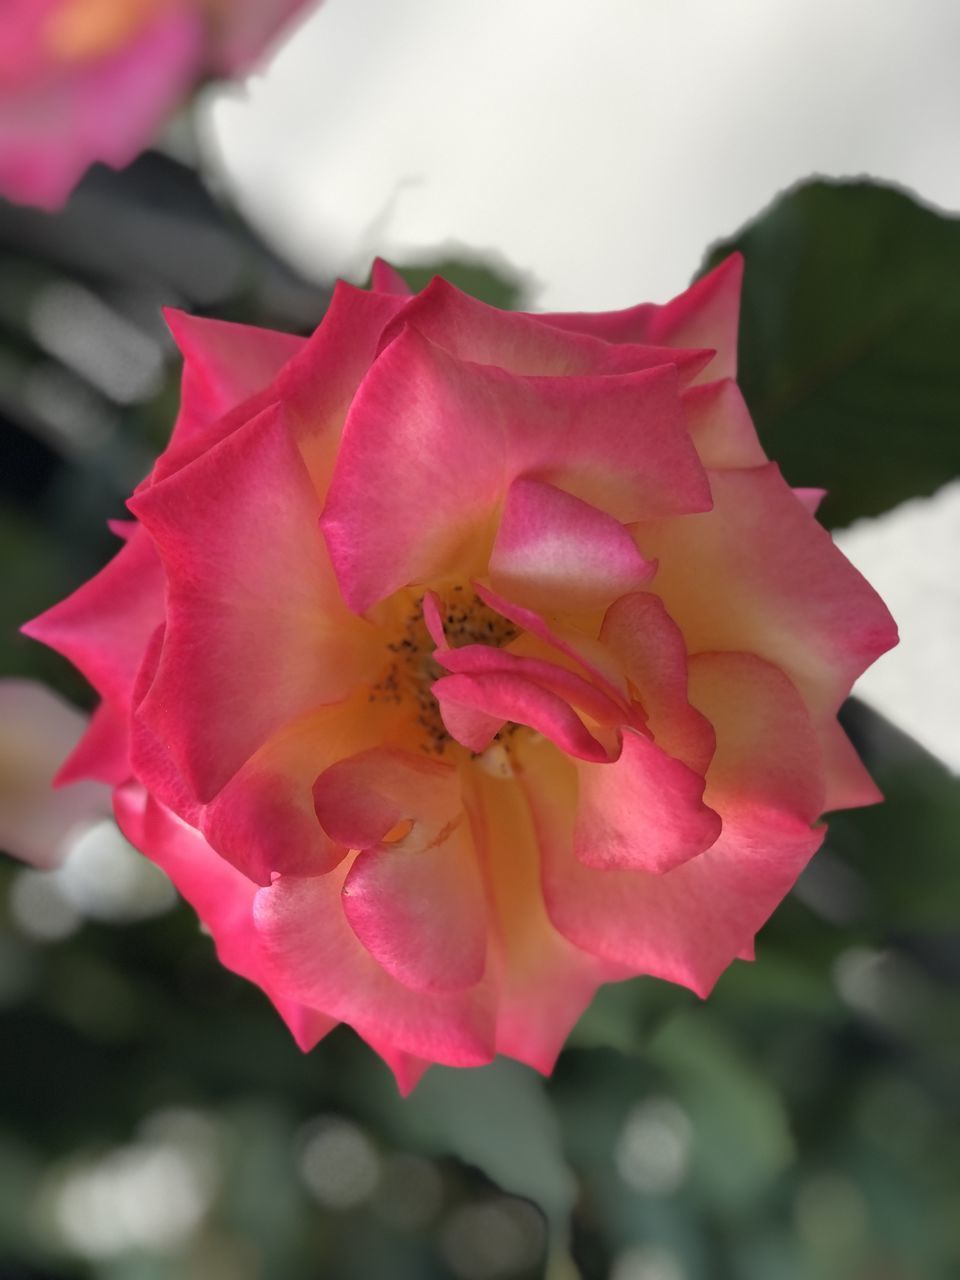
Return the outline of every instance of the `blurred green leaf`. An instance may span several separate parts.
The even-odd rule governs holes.
[[[532,1070],[511,1060],[501,1059],[486,1067],[467,1071],[439,1067],[431,1069],[395,1117],[405,1138],[438,1152],[448,1151],[479,1170],[505,1190],[533,1201],[542,1209],[555,1234],[565,1235],[575,1195],[575,1180],[564,1159],[556,1117],[540,1079]]]
[[[704,1007],[673,1019],[651,1045],[650,1056],[668,1074],[693,1123],[696,1136],[693,1151],[694,1166],[713,1201],[732,1210],[750,1204],[788,1163],[794,1151],[783,1102],[772,1082],[742,1054]]]
[[[820,516],[828,526],[844,525],[858,517],[877,514],[910,497],[928,494],[960,473],[960,369],[956,348],[960,322],[960,220],[925,208],[903,191],[871,183],[814,181],[788,192],[734,237],[713,247],[707,267],[737,249],[746,256],[740,349],[740,381],[765,446],[792,484],[828,488]]]
[[[902,731],[861,702],[851,701],[844,712],[845,723],[886,800],[883,805],[833,814],[829,821],[828,847],[859,873],[869,889],[868,921],[874,932],[936,927],[955,930],[960,899],[960,859],[957,854],[960,825],[960,782],[943,764]]]

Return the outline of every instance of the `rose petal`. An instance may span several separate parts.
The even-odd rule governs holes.
[[[405,310],[409,299],[399,295],[364,291],[339,280],[321,323],[296,359],[284,368],[278,380],[277,393],[287,413],[290,425],[321,501],[327,491],[340,444],[343,425],[349,407],[376,354],[385,326]]]
[[[187,899],[213,937],[219,960],[225,967],[260,986],[275,1005],[303,1051],[312,1048],[338,1021],[311,1007],[287,999],[271,981],[252,916],[256,886],[211,850],[198,832],[186,824],[154,800],[139,785],[131,784],[115,792],[115,814],[125,837],[165,871],[181,894]]]
[[[128,538],[114,558],[96,575],[61,602],[21,628],[24,633],[65,655],[82,673],[102,696],[120,707],[128,707],[147,641],[164,617],[164,572],[151,540],[141,527]]]
[[[481,852],[491,886],[498,925],[496,939],[500,973],[496,1029],[497,1052],[517,1059],[548,1075],[570,1031],[601,983],[627,977],[627,970],[583,952],[558,933],[547,917],[540,885],[540,855],[528,808],[514,780],[495,778],[477,770],[470,812],[475,841]]]
[[[215,70],[220,74],[235,76],[248,74],[270,53],[271,47],[281,37],[293,18],[308,6],[310,0],[231,0],[228,10],[217,16],[213,31],[214,39],[211,60]]]
[[[173,436],[188,436],[207,427],[271,383],[286,363],[303,348],[305,339],[293,335],[253,326],[194,316],[174,308],[164,308],[164,316],[184,361],[181,389],[181,405]]]
[[[572,706],[580,709],[601,725],[620,725],[631,717],[630,707],[575,672],[551,662],[521,655],[489,645],[476,644],[436,650],[436,662],[452,674],[483,675],[505,674],[524,678],[562,698]]]
[[[673,366],[614,378],[523,378],[460,361],[407,327],[378,358],[352,403],[321,523],[343,596],[358,613],[405,585],[449,573],[463,577],[485,571],[496,510],[511,481],[522,473],[552,483],[624,521],[659,513],[703,510],[709,501],[705,476],[683,423]]]
[[[689,662],[690,700],[713,724],[718,746],[708,771],[706,800],[724,814],[743,805],[789,814],[810,825],[822,814],[825,789],[823,760],[814,723],[797,690],[783,672],[752,653],[711,653],[694,655]]]
[[[363,1034],[361,1038],[382,1058],[394,1075],[399,1094],[403,1097],[408,1097],[432,1064],[426,1060],[396,1049],[391,1045],[373,1036]]]
[[[709,469],[743,468],[765,465],[767,459],[742,394],[735,381],[728,378],[691,387],[683,392],[681,399],[689,430],[702,464]]]
[[[412,824],[406,836],[406,847],[420,849],[430,847],[461,810],[458,772],[449,764],[428,759],[408,751],[379,747],[340,760],[323,771],[314,783],[313,796],[317,818],[330,837],[349,848],[362,850],[377,847],[393,828],[402,823]]]
[[[659,558],[658,575],[651,589],[661,596],[671,617],[680,625],[690,650],[751,650],[788,673],[817,715],[834,713],[857,676],[896,641],[896,627],[881,599],[833,543],[829,535],[803,507],[772,464],[762,468],[711,472],[714,511],[673,521],[653,522],[636,527],[637,541],[645,556]]]
[[[479,983],[485,970],[487,924],[484,891],[470,834],[461,814],[452,830],[448,829],[426,848],[405,848],[405,841],[361,852],[353,863],[342,890],[343,910],[357,937],[388,973],[409,988],[430,992],[460,991]]]
[[[281,402],[319,495],[325,493],[348,405],[369,366],[385,324],[401,310],[405,300],[386,295],[371,294],[339,281],[320,325],[308,340],[294,339],[274,345],[273,375],[246,397],[212,418],[202,398],[195,410],[192,396],[194,385],[190,361],[185,364],[183,389],[184,403],[171,442],[140,489],[173,474],[215,446],[271,405]],[[271,366],[261,360],[254,362],[259,375],[267,374]],[[290,355],[291,343],[300,344]]]
[[[54,779],[54,787],[61,787],[92,779],[113,786],[125,781],[132,775],[129,757],[129,733],[127,716],[119,711],[116,704],[104,701],[96,708],[82,737],[60,767]]]
[[[166,744],[139,714],[139,710],[156,677],[165,638],[165,626],[157,627],[147,646],[134,690],[128,720],[130,775],[147,788],[153,797],[189,825],[199,827],[202,807],[186,783]]]
[[[318,774],[336,762],[374,745],[390,732],[391,717],[380,706],[371,707],[363,690],[345,702],[322,708],[280,730],[253,755],[206,808],[201,827],[211,846],[257,884],[269,885],[275,873],[301,876],[326,873],[344,857],[347,849],[323,831],[314,806],[314,784]]]
[[[782,899],[822,840],[823,832],[809,826],[822,798],[822,763],[813,724],[796,690],[778,670],[747,653],[698,655],[691,663],[691,698],[714,722],[718,749],[708,772],[704,800],[722,817],[722,831],[712,848],[661,876],[637,871],[599,871],[583,866],[573,854],[577,768],[548,746],[517,739],[513,749],[522,771],[519,775],[532,804],[544,859],[544,894],[551,920],[566,937],[593,954],[684,985],[705,996],[725,967],[747,949],[756,931]]]
[[[815,515],[822,501],[826,495],[827,491],[821,488],[800,488],[794,487],[792,491],[796,497],[808,511],[811,515]]]
[[[521,477],[510,485],[488,568],[494,588],[538,611],[585,612],[605,607],[618,597],[641,586],[654,575],[656,566],[644,560],[624,526],[608,514],[552,485]]]
[[[453,675],[439,678],[432,687],[439,704],[444,723],[452,736],[473,752],[482,752],[505,722],[526,725],[554,742],[569,754],[585,760],[608,761],[613,753],[593,736],[563,697],[523,676],[506,670],[472,675]]]
[[[646,592],[627,595],[614,603],[606,613],[600,632],[600,640],[621,661],[625,673],[634,686],[647,716],[647,726],[659,746],[699,774],[704,773],[714,753],[715,739],[711,724],[689,703],[687,689],[687,650],[682,633],[667,613],[659,597]]]
[[[376,257],[373,262],[371,274],[371,289],[376,292],[406,297],[412,296],[413,292],[402,275],[386,261],[380,257]]]
[[[551,314],[540,317],[545,322],[563,329],[596,336],[614,343],[660,343],[668,346],[713,348],[716,354],[702,376],[712,379],[733,377],[736,372],[738,327],[743,268],[743,259],[741,253],[733,253],[683,293],[665,305],[644,304],[620,311],[601,313],[571,313]]]
[[[823,759],[826,791],[822,803],[823,812],[868,806],[881,802],[883,795],[871,777],[845,732],[833,716],[817,725],[819,742]]]
[[[574,666],[587,673],[594,684],[615,702],[627,707],[629,699],[625,680],[619,663],[613,660],[602,644],[594,638],[578,630],[550,625],[536,612],[505,598],[479,582],[472,582],[472,588],[482,601],[522,630],[523,634],[510,644],[510,649],[519,653],[526,653],[528,637],[534,637],[555,661],[560,661],[558,654],[569,660]]]
[[[438,276],[411,301],[401,317],[385,330],[382,342],[393,341],[402,323],[415,327],[422,335],[461,359],[521,375],[566,377],[631,372],[671,364],[676,367],[684,384],[693,379],[710,361],[714,354],[712,349],[682,349],[675,344],[658,346],[642,343],[611,343],[581,332],[563,332],[545,317],[504,311],[473,298]]]
[[[265,411],[187,467],[130,502],[156,542],[168,576],[167,629],[157,675],[140,708],[140,716],[166,745],[200,803],[208,802],[273,732],[316,706],[340,699],[374,669],[381,656],[374,632],[341,606],[317,526],[317,500],[302,460],[277,407]]]
[[[606,870],[614,868],[664,873],[706,851],[718,838],[722,824],[717,814],[703,803],[704,779],[642,735],[627,729],[623,734],[619,759],[604,764],[578,763],[579,794],[573,840],[575,856],[586,866]]]
[[[431,1061],[456,1066],[480,1065],[491,1060],[494,1052],[494,1008],[492,987],[486,980],[464,991],[442,993],[415,991],[392,978],[364,947],[349,924],[341,907],[341,891],[351,863],[349,858],[328,875],[304,879],[282,876],[256,894],[255,919],[271,978],[288,998],[316,1007],[354,1026],[366,1040]]]

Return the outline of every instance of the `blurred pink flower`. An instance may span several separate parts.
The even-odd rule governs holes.
[[[248,71],[283,26],[309,0],[0,0],[0,194],[18,202],[53,209],[61,206],[90,164],[100,161],[117,168],[130,163],[203,76],[234,76]]]
[[[733,959],[752,957],[753,939],[822,840],[821,813],[879,799],[835,716],[855,677],[897,639],[887,609],[814,519],[815,492],[793,492],[765,457],[734,379],[741,260],[734,256],[670,304],[596,315],[535,316],[498,312],[437,279],[413,298],[390,268],[378,263],[370,293],[339,284],[325,319],[310,340],[173,313],[170,325],[185,357],[182,407],[170,444],[129,505],[138,521],[118,529],[126,545],[97,577],[27,629],[75,661],[104,699],[66,772],[115,784],[117,816],[128,838],[166,871],[210,928],[224,964],[263,986],[305,1048],[345,1020],[385,1057],[407,1089],[430,1061],[471,1066],[505,1053],[546,1072],[599,983],[649,973],[706,993]]]

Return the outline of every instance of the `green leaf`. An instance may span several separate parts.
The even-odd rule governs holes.
[[[542,1209],[555,1235],[564,1237],[575,1196],[575,1180],[563,1157],[557,1121],[542,1082],[532,1070],[508,1059],[499,1059],[489,1066],[468,1071],[439,1067],[430,1070],[410,1097],[397,1103],[390,1117],[402,1138],[437,1153],[449,1153],[480,1170],[505,1191],[532,1200]]]
[[[695,1128],[694,1164],[702,1184],[712,1201],[733,1211],[750,1205],[791,1161],[794,1149],[782,1100],[772,1083],[746,1058],[704,1007],[674,1018],[651,1045],[651,1060],[666,1071]]]
[[[867,182],[830,183],[816,180],[786,193],[742,231],[710,252],[709,267],[735,249],[743,252],[746,263],[740,343],[740,381],[766,449],[793,485],[827,487],[821,518],[830,527],[881,512],[912,496],[927,495],[960,473],[960,220],[928,209],[900,190]]]
[[[960,858],[956,857],[960,830],[960,781],[937,759],[867,705],[851,699],[844,709],[844,724],[886,799],[883,805],[833,814],[829,819],[828,844],[831,850],[860,875],[869,892],[865,922],[876,936],[909,929],[944,930],[956,929],[960,894]]]

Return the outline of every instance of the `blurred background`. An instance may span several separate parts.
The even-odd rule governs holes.
[[[211,944],[160,874],[124,844],[96,795],[79,804],[48,874],[0,857],[0,1280],[272,1280],[449,1277],[459,1280],[948,1280],[960,1270],[960,683],[957,676],[960,431],[960,8],[951,0],[675,1],[487,0],[326,0],[245,86],[211,89],[128,171],[93,170],[60,215],[0,205],[0,550],[0,672],[43,681],[76,707],[90,708],[90,693],[68,666],[15,629],[97,570],[117,545],[106,527],[166,439],[178,397],[178,372],[161,305],[304,332],[318,323],[336,274],[363,281],[375,252],[391,257],[418,286],[436,269],[498,306],[601,308],[667,298],[734,245],[748,257],[740,368],[764,443],[793,483],[828,487],[821,517],[890,603],[904,640],[863,682],[845,720],[888,800],[882,808],[832,818],[828,844],[760,938],[757,964],[735,964],[708,1002],[649,979],[602,991],[548,1082],[508,1061],[471,1073],[434,1069],[405,1102],[383,1066],[343,1028],[304,1058],[260,993],[217,966]],[[0,711],[0,844],[52,812],[46,792],[26,796],[23,758],[50,750],[10,701]]]

